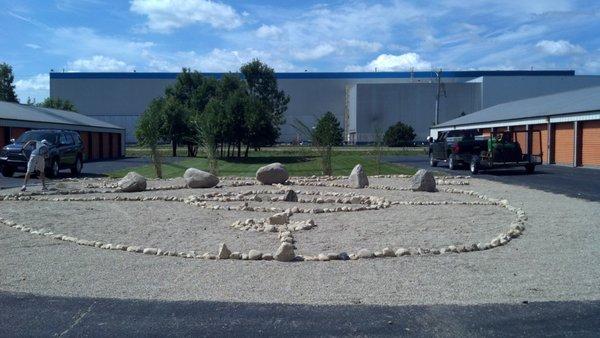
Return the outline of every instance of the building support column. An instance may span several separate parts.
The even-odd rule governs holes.
[[[547,164],[551,164],[554,163],[554,150],[553,152],[554,146],[553,127],[552,123],[548,122],[547,125],[547,155],[548,153],[547,160]]]
[[[532,152],[532,135],[531,128],[529,124],[525,125],[525,130],[526,146],[527,154],[531,156]]]
[[[576,167],[580,165],[580,159],[579,148],[580,150],[579,144],[580,140],[579,131],[580,127],[578,121],[574,121],[573,124],[573,167]]]

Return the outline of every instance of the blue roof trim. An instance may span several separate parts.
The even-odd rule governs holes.
[[[311,72],[285,73],[276,73],[277,79],[347,79],[392,78],[434,78],[436,73],[428,71],[421,71],[419,72]],[[175,79],[179,73],[151,72],[70,72],[63,73],[58,72],[50,72],[50,79]],[[474,78],[484,76],[575,76],[575,70],[542,70],[538,71],[516,70],[507,71],[497,70],[492,71],[447,71],[442,73],[442,77],[461,77]],[[202,73],[203,75],[212,77],[219,78],[228,73]]]

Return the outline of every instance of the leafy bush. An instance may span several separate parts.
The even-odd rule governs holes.
[[[394,125],[390,126],[384,135],[384,142],[387,146],[392,147],[396,147],[412,145],[412,141],[415,139],[416,135],[412,127],[401,122],[399,122]]]

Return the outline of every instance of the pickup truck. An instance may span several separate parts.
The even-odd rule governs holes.
[[[456,169],[461,165],[469,165],[473,156],[479,154],[487,148],[487,141],[483,139],[481,135],[475,131],[467,130],[453,130],[446,132],[442,132],[436,140],[430,138],[429,153],[429,160],[432,167],[438,166],[438,162],[446,162],[450,170]]]

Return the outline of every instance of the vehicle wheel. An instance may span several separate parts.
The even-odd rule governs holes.
[[[472,158],[470,165],[470,172],[474,175],[478,174],[480,169],[480,166],[477,158]]]
[[[52,158],[51,166],[48,173],[47,172],[48,176],[55,178],[53,177],[58,177],[60,171],[58,159],[54,158],[53,160]]]
[[[77,157],[75,165],[71,168],[71,174],[74,176],[78,176],[81,174],[83,165],[80,157]]]
[[[448,159],[448,168],[451,170],[455,170],[456,168],[456,161],[454,157],[454,155],[450,155]]]
[[[7,166],[3,166],[1,172],[3,176],[9,178],[7,177],[12,177],[15,171],[14,170],[14,169]]]
[[[429,158],[430,166],[432,167],[436,167],[438,163],[434,158],[432,153],[429,154]]]
[[[535,165],[531,164],[527,164],[526,166],[525,164],[525,169],[527,174],[531,174],[533,173],[535,169]]]

